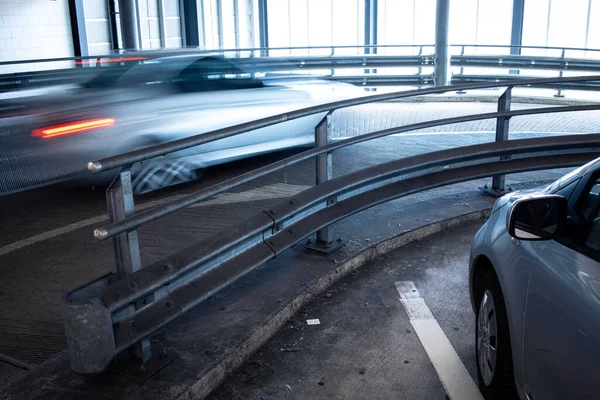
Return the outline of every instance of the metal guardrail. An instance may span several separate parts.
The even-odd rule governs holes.
[[[327,70],[330,74],[324,74],[332,79],[365,86],[398,85],[424,86],[433,84],[433,72],[423,73],[423,68],[433,67],[434,63],[433,45],[379,45],[377,46],[330,46],[312,47],[229,49],[219,50],[218,52],[231,57],[241,69],[253,73],[261,72]],[[583,52],[600,54],[600,50],[594,49],[539,47],[535,46],[516,46],[521,49],[530,49],[562,52],[560,57],[521,55],[469,55],[464,52],[471,48],[510,49],[514,46],[454,45],[450,47],[459,50],[459,54],[451,55],[451,67],[460,67],[460,74],[453,74],[453,82],[478,82],[480,76],[464,74],[464,68],[500,68],[508,71],[543,70],[552,70],[561,73],[565,71],[600,72],[600,60],[589,58],[565,57],[568,51],[579,53]],[[18,72],[0,75],[0,93],[28,88],[35,88],[53,85],[78,84],[90,79],[98,73],[98,68],[68,68],[57,70]],[[109,55],[38,60],[27,60],[8,62],[0,62],[0,67],[4,66],[58,62],[89,63],[88,66],[105,66],[107,61],[130,60],[146,57],[150,58],[183,52],[189,54],[215,54],[215,50],[186,49],[177,51],[171,50],[165,53],[154,51]],[[358,53],[376,47],[379,54],[339,55],[340,51],[354,50]],[[378,75],[376,68],[400,68],[395,75]],[[366,73],[355,75],[335,74],[344,69],[364,69]],[[318,50],[329,51],[324,55],[295,55],[296,52]],[[404,55],[380,54],[384,51],[404,51],[411,48],[414,54]],[[266,50],[272,54],[278,52],[288,52],[290,56],[267,56]],[[401,68],[419,68],[417,73],[402,72]],[[500,75],[501,79],[518,79],[518,75]]]
[[[600,153],[600,134],[559,136],[508,141],[509,119],[515,116],[569,111],[600,110],[600,104],[510,110],[510,94],[513,86],[580,82],[600,80],[600,76],[590,76],[452,86],[378,95],[329,103],[267,118],[90,163],[88,168],[95,172],[125,166],[107,192],[111,224],[95,230],[96,239],[102,240],[113,237],[117,272],[100,278],[67,294],[63,300],[63,314],[72,368],[80,373],[96,373],[105,369],[115,355],[132,348],[143,361],[151,358],[149,337],[177,317],[235,279],[315,232],[324,249],[333,245],[328,229],[330,224],[372,206],[406,195],[448,184],[494,175],[493,191],[504,191],[503,174],[541,169],[580,165]],[[498,103],[498,112],[463,116],[397,127],[331,143],[329,115],[315,128],[316,148],[244,174],[162,206],[135,214],[129,167],[136,162],[292,119],[351,106],[390,99],[451,91],[508,86]],[[282,202],[213,237],[198,242],[145,268],[141,266],[137,229],[141,225],[261,176],[312,157],[317,157],[317,185]],[[332,180],[331,152],[341,147],[400,132],[460,122],[492,118],[497,119],[496,142],[439,151],[401,159],[367,168]]]

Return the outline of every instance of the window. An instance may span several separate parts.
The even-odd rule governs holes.
[[[570,213],[571,217],[567,224],[558,241],[564,245],[595,259],[600,259],[600,173],[597,173],[591,177],[585,189],[580,196],[574,207],[575,214]]]
[[[197,61],[184,68],[176,79],[177,84],[182,92],[188,92],[210,91],[223,90],[231,90],[262,87],[263,86],[261,81],[253,78],[251,74],[244,72],[225,59],[213,57],[207,57]]]

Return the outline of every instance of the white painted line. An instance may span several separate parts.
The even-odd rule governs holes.
[[[292,196],[306,189],[311,186],[297,185],[293,185],[282,183],[279,183],[238,193],[224,193],[204,202],[193,205],[192,207],[200,207],[262,200],[283,198]],[[87,219],[61,227],[0,247],[0,256],[7,254],[27,246],[53,238],[88,226],[107,222],[107,215],[102,215]],[[180,194],[149,202],[136,206],[136,210],[140,211],[146,209],[160,205],[182,198],[186,194]]]
[[[320,320],[318,319],[308,319],[306,320],[307,324],[308,325],[320,325]]]
[[[401,302],[406,310],[412,325],[428,355],[450,399],[461,400],[483,400],[481,393],[443,331],[414,285],[412,281],[395,282]]]

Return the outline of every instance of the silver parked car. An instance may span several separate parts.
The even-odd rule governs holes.
[[[241,70],[234,59],[190,52],[163,52],[159,53],[139,53],[116,59],[110,66],[93,69],[100,71],[95,77],[81,84],[43,96],[21,97],[0,102],[0,195],[65,179],[82,178],[86,184],[92,180],[86,170],[87,162],[162,143],[326,102],[360,96],[363,91],[351,85],[313,78],[263,74]],[[326,113],[322,113],[284,122],[199,146],[135,165],[132,169],[134,191],[141,193],[194,179],[205,167],[255,155],[301,146],[314,145],[314,128]],[[93,179],[108,180],[116,173],[112,172]]]
[[[470,257],[470,292],[472,304],[476,314],[476,344],[478,375],[480,388],[485,399],[600,399],[600,391],[598,378],[600,369],[600,158],[567,175],[546,188],[509,194],[497,200],[489,219],[475,236]]]

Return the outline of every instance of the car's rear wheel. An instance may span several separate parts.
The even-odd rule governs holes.
[[[478,379],[481,392],[485,399],[518,399],[515,383],[508,320],[504,300],[498,280],[492,271],[488,271],[483,277],[480,283],[478,292],[476,320],[476,346]]]
[[[150,161],[149,163],[143,164],[137,169],[132,171],[132,186],[134,194],[141,194],[151,192],[163,188],[195,180],[201,177],[203,170],[199,169],[196,165],[183,161],[174,160],[170,162],[162,162]]]

